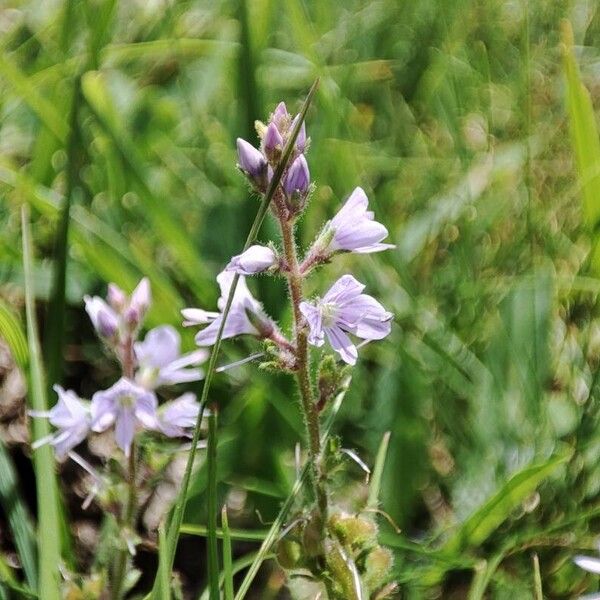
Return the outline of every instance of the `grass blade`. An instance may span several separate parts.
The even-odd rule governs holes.
[[[533,557],[534,582],[534,600],[543,600],[543,592],[541,575],[540,568],[539,558],[537,554],[534,554]]]
[[[57,488],[55,476],[55,463],[52,448],[47,444],[35,451],[34,460],[38,505],[39,590],[42,600],[58,600],[60,596],[59,585],[60,577],[59,568],[61,560],[60,547],[61,537]],[[28,342],[30,359],[29,366],[29,399],[31,407],[38,411],[44,411],[48,408],[39,341],[37,337],[37,322],[34,303],[33,261],[28,208],[23,205],[21,213],[22,221],[23,253]],[[50,425],[46,419],[34,419],[32,440],[38,440],[50,434]]]
[[[170,600],[171,596],[170,591],[170,571],[168,567],[166,548],[167,550],[167,542],[164,524],[161,524],[159,528],[159,555],[158,576],[160,580],[160,588],[161,592],[160,596],[160,600]]]
[[[300,115],[284,149],[281,161],[274,173],[267,191],[258,211],[244,246],[244,251],[253,243],[259,231],[266,214],[275,191],[280,183],[285,168],[291,156],[296,139],[318,86],[318,80],[316,80],[305,99]],[[187,498],[187,494],[196,450],[199,441],[201,420],[203,411],[201,410],[195,427],[188,459],[180,491],[178,495],[169,526],[168,539],[169,565],[172,566]],[[213,376],[215,372],[221,340],[226,320],[230,310],[239,278],[237,273],[233,280],[228,298],[223,312],[223,316],[216,340],[213,346],[208,364],[200,402],[202,407],[206,405]]]
[[[597,226],[600,220],[600,141],[590,94],[581,81],[580,72],[573,53],[573,32],[569,21],[563,21],[562,26],[563,61],[567,87],[567,101],[572,143],[583,197],[583,214],[586,225],[592,230]]]
[[[223,535],[223,562],[224,592],[225,600],[233,600],[234,596],[233,581],[232,551],[231,544],[231,539],[228,522],[227,511],[227,507],[223,506],[221,513],[221,519]]]
[[[376,508],[378,505],[383,471],[387,454],[391,432],[388,431],[384,434],[377,453],[374,469],[369,488],[367,507],[372,508]]]
[[[244,530],[227,528],[227,535],[230,540],[247,541],[260,541],[264,540],[269,530]],[[207,527],[202,525],[188,524],[183,524],[180,529],[180,532],[191,535],[195,535],[203,537],[208,535]],[[217,537],[224,538],[226,534],[224,527],[220,528],[217,528],[216,533]]]
[[[74,82],[74,87],[70,115],[70,129],[66,145],[67,160],[66,173],[66,185],[55,244],[51,296],[48,306],[48,315],[46,329],[44,337],[44,356],[47,372],[49,385],[60,382],[62,378],[62,372],[65,320],[65,297],[68,251],[70,216],[73,192],[78,171],[78,137],[77,119],[80,94],[80,80],[78,76]]]
[[[208,419],[208,441],[207,450],[208,488],[207,517],[208,531],[207,543],[208,549],[208,558],[207,562],[210,591],[210,600],[219,600],[219,570],[218,545],[216,532],[217,524],[217,437],[216,429],[217,425],[217,416],[216,407],[212,407],[210,411]]]
[[[11,352],[13,358],[18,367],[25,372],[27,367],[28,357],[27,341],[25,336],[19,319],[13,312],[9,306],[0,299],[0,335],[7,344]]]
[[[36,589],[38,581],[36,541],[31,516],[23,500],[20,492],[16,473],[11,459],[3,443],[0,443],[0,502],[6,515],[25,575],[26,582],[31,589]]]

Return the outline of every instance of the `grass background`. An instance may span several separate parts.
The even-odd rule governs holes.
[[[310,293],[322,293],[336,276],[351,271],[397,317],[391,337],[365,348],[334,428],[370,465],[385,431],[392,431],[382,482],[381,506],[402,529],[399,535],[382,520],[382,538],[396,550],[396,575],[405,598],[534,598],[534,553],[538,554],[544,595],[549,598],[570,598],[597,589],[597,581],[570,563],[575,552],[594,549],[600,511],[600,456],[598,371],[600,352],[596,242],[600,154],[593,110],[600,88],[600,13],[594,2],[442,0],[316,2],[257,0],[198,2],[84,0],[69,2],[7,0],[0,9],[0,295],[2,335],[19,352],[24,283],[20,209],[29,205],[37,259],[32,267],[49,383],[60,382],[86,396],[115,377],[115,367],[104,359],[81,307],[83,293],[102,293],[109,280],[131,290],[142,274],[151,278],[155,299],[149,322],[180,324],[179,309],[188,306],[214,307],[218,291],[213,277],[242,245],[258,206],[235,167],[235,137],[255,141],[253,120],[266,117],[281,98],[295,111],[316,76],[322,84],[307,118],[311,175],[318,186],[301,226],[307,244],[355,186],[362,185],[398,249],[373,256],[345,256],[310,279]],[[291,381],[247,366],[218,378],[211,395],[221,403],[218,472],[221,502],[234,492],[244,503],[230,526],[256,527],[255,509],[270,522],[293,484],[293,448],[303,429]],[[283,284],[261,278],[251,283],[271,315],[290,325]],[[186,523],[205,524],[206,479],[202,471],[192,484]],[[252,593],[261,598],[276,594],[276,572],[268,569]],[[222,362],[245,356],[255,345],[244,340],[226,343]],[[31,550],[31,530],[13,525],[4,536]],[[3,503],[7,523],[11,523],[15,484],[8,481]],[[565,18],[572,24],[574,46],[560,26]],[[21,576],[6,564],[5,582]],[[202,563],[201,541],[189,551]],[[252,548],[233,543],[238,558]],[[266,224],[263,241],[275,230]]]

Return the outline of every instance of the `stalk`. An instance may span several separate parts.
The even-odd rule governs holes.
[[[286,273],[294,319],[294,328],[296,344],[296,379],[300,395],[309,452],[310,477],[322,525],[326,523],[328,508],[328,501],[321,458],[321,441],[318,411],[314,399],[310,373],[310,366],[306,325],[300,309],[300,304],[303,298],[303,279],[299,265],[294,236],[294,220],[288,220],[280,213],[279,219],[282,236],[284,252],[288,268]]]
[[[133,529],[136,515],[137,495],[136,483],[137,461],[137,448],[133,440],[128,461],[127,479],[128,487],[127,499],[122,511],[119,525],[121,532]],[[122,592],[126,573],[129,553],[127,547],[119,550],[116,558],[110,587],[112,600],[121,600]],[[133,379],[135,362],[133,344],[133,335],[129,334],[123,345],[121,361],[123,375],[129,379]]]

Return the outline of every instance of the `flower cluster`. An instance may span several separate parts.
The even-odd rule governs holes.
[[[223,310],[234,274],[240,276],[223,334],[223,339],[245,334],[264,339],[271,339],[287,352],[295,349],[295,341],[288,342],[249,291],[244,277],[260,273],[268,273],[306,277],[313,268],[329,261],[335,255],[342,252],[373,253],[395,247],[382,241],[389,235],[386,227],[374,219],[374,213],[368,210],[368,199],[363,189],[358,187],[353,192],[336,215],[327,222],[299,265],[291,265],[287,256],[279,254],[274,245],[253,245],[240,255],[234,256],[217,278],[222,292],[218,307]],[[344,275],[333,284],[323,297],[310,301],[303,299],[298,308],[305,319],[301,326],[309,328],[308,342],[318,348],[327,340],[344,362],[354,365],[358,357],[357,348],[348,334],[366,341],[379,340],[390,334],[392,314],[373,298],[363,293],[365,286],[350,275]],[[299,116],[292,118],[283,102],[276,107],[267,124],[257,123],[257,130],[261,141],[259,150],[243,139],[237,139],[239,168],[257,191],[264,193]],[[273,199],[273,211],[281,223],[290,223],[304,208],[311,188],[309,168],[304,154],[308,146],[305,127],[303,122],[294,145],[289,165],[284,172],[281,184]],[[184,310],[185,325],[209,325],[197,334],[196,341],[200,347],[214,344],[223,314],[190,308]]]
[[[122,377],[108,389],[94,393],[90,401],[79,398],[75,392],[54,386],[59,400],[50,411],[32,411],[30,416],[47,418],[57,431],[51,436],[37,442],[35,447],[47,442],[52,445],[58,458],[64,458],[92,432],[104,432],[113,428],[115,443],[128,457],[136,434],[144,430],[159,432],[168,437],[189,436],[198,416],[199,406],[194,395],[189,393],[159,406],[156,389],[161,386],[201,380],[204,372],[197,366],[207,358],[206,350],[201,349],[182,355],[180,348],[181,341],[178,332],[173,327],[166,325],[151,329],[142,341],[138,341],[139,332],[151,301],[150,285],[147,279],[143,279],[129,297],[118,286],[110,283],[106,300],[97,296],[84,298],[86,310],[98,335],[122,364]]]

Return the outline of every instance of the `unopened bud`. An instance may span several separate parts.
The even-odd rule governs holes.
[[[109,283],[108,287],[107,300],[111,307],[117,311],[121,311],[125,305],[127,300],[127,297],[124,291],[114,283]]]
[[[267,128],[263,140],[263,146],[264,152],[268,160],[272,163],[278,162],[281,156],[283,145],[283,139],[275,123],[271,122]]]
[[[118,328],[118,322],[114,315],[110,314],[106,310],[100,309],[97,315],[97,331],[100,336],[108,339],[114,337],[117,332]]]
[[[283,185],[286,196],[286,205],[291,212],[295,214],[299,213],[304,208],[309,190],[310,186],[310,174],[307,162],[304,155],[300,154],[293,162],[286,175]]]
[[[267,162],[262,153],[246,141],[240,138],[237,139],[238,161],[238,166],[242,171],[258,190],[265,190],[267,182]]]
[[[303,121],[296,139],[295,145],[298,152],[302,153],[306,150],[307,144],[307,140],[305,122]],[[293,130],[297,122],[301,115],[297,115],[294,119],[291,126],[290,131],[294,131]]]

